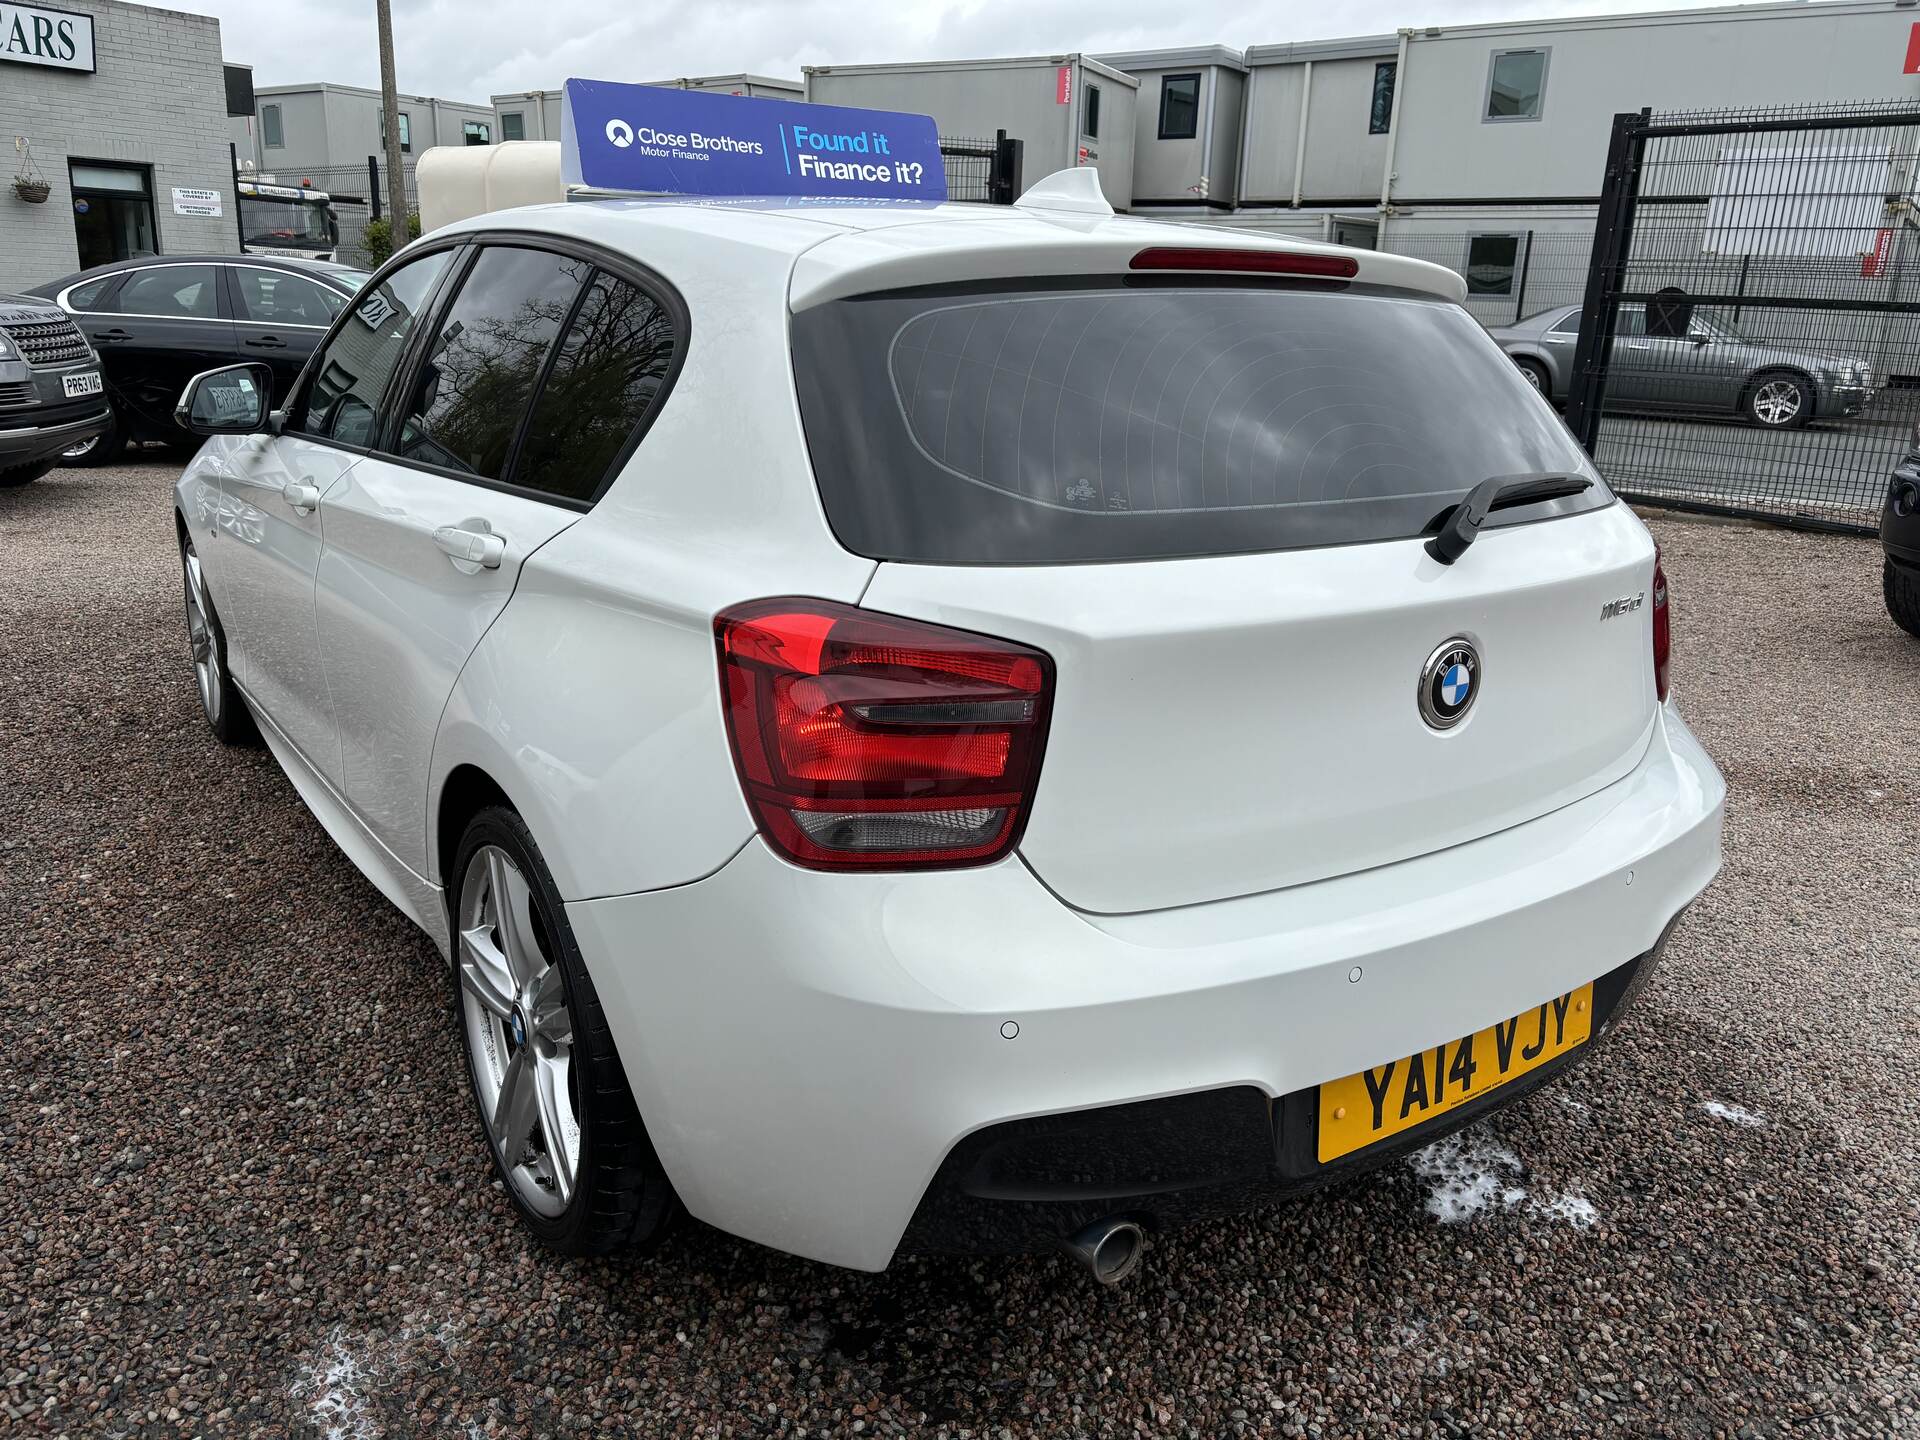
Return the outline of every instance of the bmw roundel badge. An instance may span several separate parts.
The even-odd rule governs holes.
[[[1435,730],[1446,730],[1458,725],[1472,707],[1482,679],[1480,658],[1474,643],[1462,636],[1456,636],[1444,642],[1427,659],[1420,678],[1418,701],[1423,720]]]

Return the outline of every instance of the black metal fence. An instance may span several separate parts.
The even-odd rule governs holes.
[[[1548,228],[1553,222],[1544,221],[1537,225],[1517,223],[1504,227],[1466,232],[1389,229],[1382,248],[1388,252],[1431,261],[1460,273],[1467,281],[1467,309],[1491,329],[1506,326],[1551,307],[1580,304],[1585,292],[1593,240],[1592,227]]]
[[[1912,212],[1920,149],[1920,110],[1910,100],[1739,111],[1622,114],[1615,118],[1589,276],[1572,359],[1568,420],[1614,488],[1631,498],[1683,508],[1773,519],[1811,528],[1870,531],[1911,427],[1920,417],[1920,238]]]
[[[992,139],[940,136],[939,141],[950,200],[994,204],[1012,204],[1022,190],[1023,142],[1000,130]]]

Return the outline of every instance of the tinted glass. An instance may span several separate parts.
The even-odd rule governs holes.
[[[1097,85],[1087,85],[1083,110],[1083,128],[1085,136],[1098,139],[1099,133],[1101,90]]]
[[[76,311],[88,311],[98,309],[108,287],[118,278],[118,274],[100,277],[75,287],[67,296],[67,304]]]
[[[1397,71],[1397,61],[1379,62],[1375,67],[1370,106],[1369,133],[1377,135],[1390,133],[1393,95]]]
[[[214,267],[198,265],[170,265],[132,272],[115,300],[115,312],[163,317],[218,319],[217,273]]]
[[[405,264],[372,289],[361,291],[351,314],[313,363],[311,386],[289,429],[355,446],[372,444],[378,407],[433,287],[452,259],[452,251],[438,251]]]
[[[232,271],[238,297],[239,319],[253,323],[321,327],[327,326],[346,304],[346,297],[309,279],[281,271],[237,265]]]
[[[411,387],[396,452],[402,458],[493,480],[504,476],[511,446],[553,345],[592,267],[588,262],[538,250],[495,245],[482,251],[447,309]]]
[[[1165,77],[1162,82],[1158,137],[1162,139],[1192,139],[1197,133],[1200,85],[1200,77],[1197,73]]]
[[[1470,238],[1465,277],[1470,295],[1504,295],[1511,294],[1520,241],[1516,235],[1483,235]]]
[[[1571,509],[1607,502],[1582,450],[1479,324],[1455,304],[1351,287],[1178,284],[900,292],[836,301],[794,316],[795,372],[812,462],[830,521],[843,544],[868,557],[947,563],[1043,563],[1225,554],[1416,536],[1475,484],[1492,477],[1576,473],[1597,482]],[[1562,512],[1533,505],[1525,518]]]
[[[524,116],[519,113],[506,113],[501,118],[503,140],[518,141],[524,139]]]
[[[1561,334],[1578,334],[1582,315],[1582,310],[1576,309],[1567,313],[1552,325],[1550,333]]]
[[[665,382],[677,343],[671,316],[641,288],[601,272],[591,282],[533,411],[514,478],[516,484],[576,501],[592,500],[610,468]]]
[[[1499,54],[1493,60],[1487,114],[1491,118],[1530,118],[1539,116],[1546,62],[1545,51],[1518,51]]]

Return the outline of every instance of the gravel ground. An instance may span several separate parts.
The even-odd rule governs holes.
[[[567,1263],[533,1249],[488,1174],[436,956],[334,849],[265,754],[223,752],[200,723],[186,660],[167,494],[172,466],[58,474],[0,499],[0,1433],[124,1436],[865,1435],[1883,1435],[1920,1429],[1920,890],[1913,837],[1920,833],[1920,649],[1885,619],[1872,543],[1698,522],[1656,521],[1676,592],[1677,682],[1687,714],[1729,776],[1728,867],[1683,925],[1631,1024],[1578,1076],[1410,1164],[1282,1209],[1161,1239],[1133,1284],[1101,1293],[1057,1257],[908,1263],[874,1277],[803,1263],[689,1224],[652,1259]]]

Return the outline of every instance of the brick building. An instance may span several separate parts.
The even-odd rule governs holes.
[[[57,0],[57,6],[0,2],[0,162],[12,167],[0,180],[0,292],[34,285],[92,265],[134,254],[232,252],[239,249],[219,24],[212,18],[108,0]],[[50,192],[39,204],[22,197],[13,179],[45,180]]]

